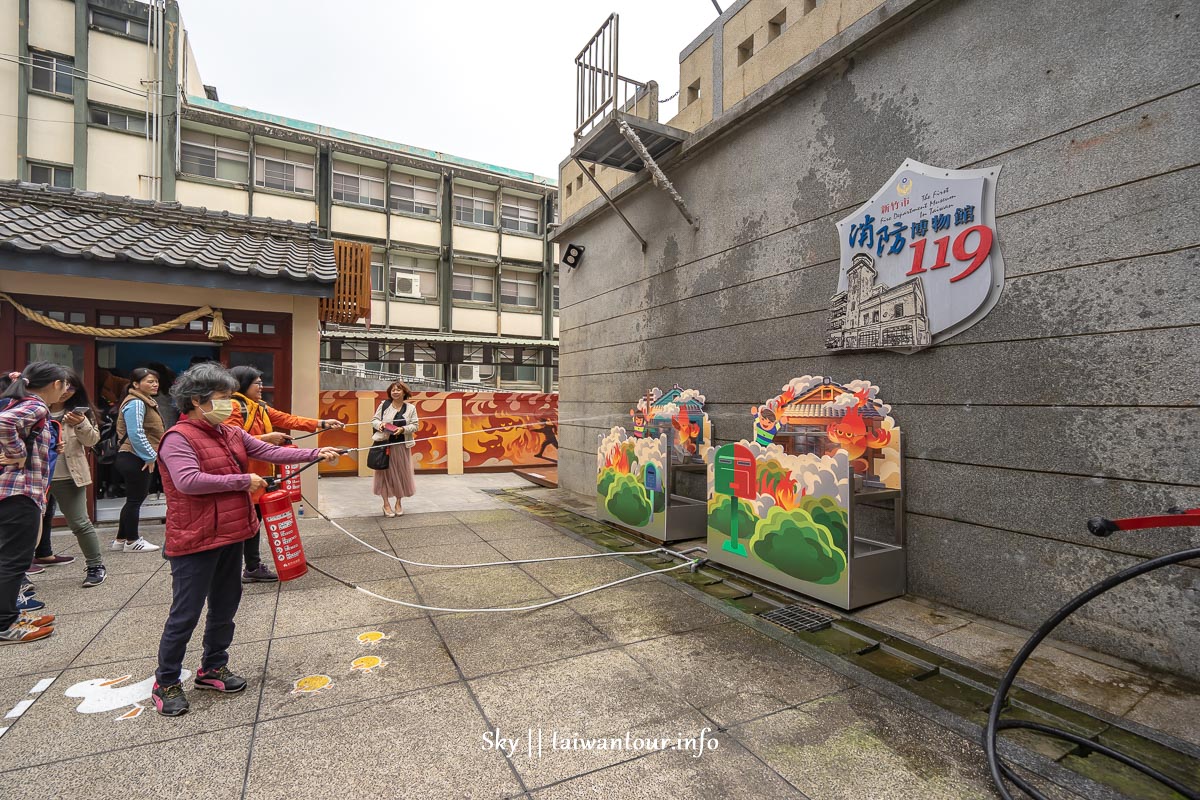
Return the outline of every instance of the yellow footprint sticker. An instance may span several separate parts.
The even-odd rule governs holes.
[[[358,642],[363,645],[368,647],[373,646],[384,640],[393,638],[379,631],[369,631],[359,634],[357,637]]]
[[[366,674],[370,674],[373,670],[381,668],[388,664],[377,656],[363,656],[354,660],[351,665],[351,671],[360,671]]]
[[[334,685],[331,676],[318,674],[306,676],[296,680],[291,694],[314,694],[319,692]]]

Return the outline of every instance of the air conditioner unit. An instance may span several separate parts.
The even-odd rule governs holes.
[[[397,297],[418,299],[421,298],[420,283],[419,275],[405,274],[401,273],[394,276],[393,294]]]
[[[477,383],[481,381],[480,374],[480,369],[478,365],[465,364],[461,364],[456,366],[457,381],[465,383]]]

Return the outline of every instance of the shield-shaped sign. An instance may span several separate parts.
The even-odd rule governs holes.
[[[875,195],[851,215],[837,223],[841,255],[837,292],[832,300],[826,347],[835,350],[890,349],[911,353],[954,336],[984,317],[998,301],[1004,280],[1003,262],[996,237],[994,203],[999,166],[972,170],[947,170],[907,160]]]

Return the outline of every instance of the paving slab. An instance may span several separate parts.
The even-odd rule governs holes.
[[[851,681],[757,631],[742,625],[724,624],[628,645],[625,652],[658,678],[674,689],[707,716],[725,727],[836,692],[853,685]]]
[[[183,683],[192,709],[180,717],[168,718],[155,713],[147,695],[133,690],[155,674],[156,658],[135,658],[94,667],[68,669],[39,697],[0,740],[0,764],[32,766],[182,737],[188,737],[253,723],[257,709],[257,700],[267,649],[265,641],[230,647],[230,665],[250,683],[245,691],[230,695],[194,690],[190,679]],[[184,661],[184,668],[195,673],[199,648]],[[81,686],[86,682],[112,681],[128,675],[127,679],[111,686]],[[52,796],[68,796],[56,791]],[[138,713],[137,704],[145,709]]]
[[[8,800],[44,800],[51,797],[96,800],[161,800],[166,797],[237,798],[241,792],[252,729],[249,725],[240,727],[132,747],[125,746],[94,755],[74,758],[61,762],[0,773],[0,795]],[[170,769],[149,767],[153,765],[170,765]]]
[[[449,524],[395,529],[386,531],[388,541],[397,555],[404,555],[405,551],[436,546],[445,546],[461,544],[475,544],[484,541],[465,525],[458,523]]]
[[[153,657],[157,652],[170,604],[126,607],[115,615],[94,640],[84,648],[72,662],[72,667],[107,664],[135,657]],[[234,643],[239,644],[270,639],[276,604],[276,594],[254,594],[243,596],[235,620]],[[207,611],[201,613],[188,650],[189,654],[199,654]]]
[[[570,601],[569,605],[616,642],[627,643],[729,622],[729,617],[689,597],[678,589],[653,577],[648,577]]]
[[[406,577],[405,567],[403,563],[385,555],[361,548],[352,555],[330,556],[321,556],[310,558],[309,563],[318,566],[323,570],[336,577],[355,584],[370,580],[385,580]]]
[[[32,643],[0,647],[0,676],[7,678],[34,673],[54,672],[67,668],[92,641],[97,635],[119,612],[114,609],[100,611],[66,614],[56,617],[55,633],[49,637]]]
[[[458,680],[459,675],[429,621],[420,618],[277,639],[271,643],[260,718],[268,719],[386,696],[394,696],[417,689]],[[325,675],[331,680],[329,686],[313,693],[305,691],[296,682],[313,675]],[[366,635],[367,641],[360,641],[360,635]]]
[[[1127,719],[1167,733],[1189,743],[1200,746],[1200,693],[1196,689],[1180,688],[1165,684],[1158,684],[1141,699],[1126,715]]]
[[[521,569],[557,596],[564,596],[596,587],[640,573],[642,570],[636,569],[611,557],[556,561],[524,564]]]
[[[559,535],[513,538],[492,539],[488,542],[509,559],[527,559],[585,555],[597,553],[595,548]]]
[[[923,641],[971,623],[969,619],[957,616],[902,598],[898,598],[855,612],[854,617],[898,632]]]
[[[606,738],[610,737],[671,738],[694,735],[713,724],[694,712],[683,699],[663,687],[637,663],[617,648],[476,679],[470,682],[488,719],[507,737],[518,736],[524,739],[528,730],[542,731],[544,746],[541,758],[530,758],[527,753],[518,753],[512,761],[530,790],[623,761],[630,754],[619,750],[575,749],[550,751],[552,738]]]
[[[868,689],[857,687],[735,727],[729,732],[803,793],[819,800],[912,800],[971,800],[993,796],[981,748]]]
[[[126,573],[108,574],[103,584],[85,589],[81,586],[83,575],[72,568],[69,573],[56,573],[53,580],[46,579],[47,573],[33,576],[36,587],[36,598],[48,604],[44,612],[59,615],[91,611],[97,611],[122,608],[149,582],[164,574],[170,575],[161,570],[153,573]]]
[[[342,630],[387,620],[407,619],[422,616],[424,612],[383,602],[315,573],[311,573],[302,578],[284,585],[279,595],[279,602],[276,611],[274,633],[275,638],[334,630]],[[409,602],[418,602],[409,578],[396,578],[388,580],[363,582],[363,586],[381,595]],[[291,589],[290,585],[302,582],[305,586]]]
[[[383,531],[401,530],[409,528],[428,527],[455,526],[463,523],[451,512],[429,512],[427,513],[409,513],[395,518],[378,517],[375,521]],[[337,521],[341,524],[341,520]]]
[[[515,566],[499,566],[482,568],[431,571],[416,575],[411,580],[424,605],[448,608],[496,608],[517,607],[552,599],[548,592]]]
[[[329,533],[312,536],[302,536],[302,541],[307,558],[317,558],[364,554],[371,552],[369,548],[339,531],[335,530]],[[390,541],[384,532],[379,530],[353,532],[354,536],[370,545],[386,552],[393,552]]]
[[[605,769],[537,791],[534,796],[539,800],[573,800],[577,798],[607,797],[628,800],[661,800],[665,798],[728,798],[774,800],[805,800],[804,796],[732,739],[723,739],[721,734],[716,734],[717,748],[697,757],[697,750],[665,750],[634,758]]]
[[[427,564],[450,565],[464,565],[503,562],[509,560],[505,555],[487,543],[476,538],[475,542],[439,545],[429,547],[404,549],[400,556],[411,562],[421,562]],[[407,562],[404,566],[409,575],[429,574],[450,571],[450,567],[420,566]],[[462,566],[453,569],[479,569],[476,567]]]
[[[173,598],[172,587],[172,577],[168,568],[155,573],[145,580],[139,590],[127,603],[127,607],[150,605],[170,604]],[[243,598],[252,595],[261,595],[272,594],[278,591],[278,582],[269,582],[259,583],[242,584]],[[108,578],[98,589],[107,587],[112,578]]]
[[[488,726],[464,687],[459,684],[431,688],[388,699],[374,700],[263,722],[257,729],[245,796],[249,800],[292,800],[296,798],[391,797],[434,798],[498,798],[522,794],[522,788],[501,753],[481,747]]]
[[[562,605],[529,612],[503,615],[459,614],[438,615],[435,625],[463,673],[469,678],[516,669],[610,647],[613,643],[574,611]]]
[[[1130,710],[1154,685],[1152,679],[1081,657],[1049,645],[1042,644],[1022,668],[1019,677],[1068,697],[1118,716]],[[978,662],[1001,672],[1005,671],[1027,639],[977,622],[930,639],[929,643]]]

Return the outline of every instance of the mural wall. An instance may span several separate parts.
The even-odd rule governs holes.
[[[557,394],[525,392],[416,392],[411,400],[416,406],[419,422],[416,444],[411,452],[418,472],[445,472],[460,459],[464,470],[491,470],[556,463],[558,455],[557,427],[558,423]],[[321,396],[321,417],[340,419],[348,424],[371,421],[369,415],[359,420],[360,406],[369,405],[371,413],[385,397],[383,390],[375,393],[368,403],[360,403],[365,393],[353,391],[322,391]],[[324,434],[321,443],[329,446],[358,447],[360,439],[358,427]],[[333,465],[322,464],[319,469],[323,475],[354,475],[359,473],[357,458],[346,457]]]

